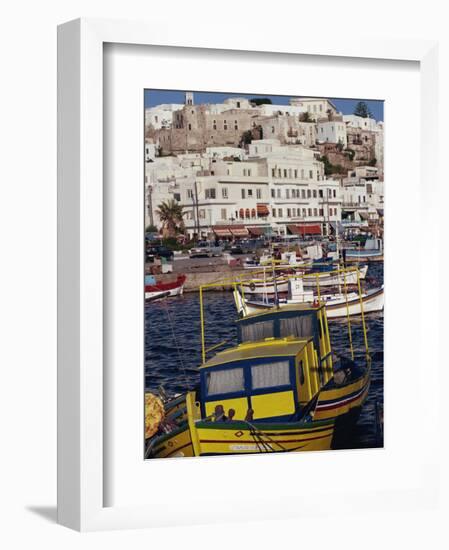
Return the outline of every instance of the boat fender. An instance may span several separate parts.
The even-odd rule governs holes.
[[[160,425],[164,419],[165,414],[163,402],[162,402],[161,398],[150,392],[145,392],[145,438],[148,439],[158,431]]]

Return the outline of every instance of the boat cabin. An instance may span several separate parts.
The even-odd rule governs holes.
[[[330,357],[331,349],[328,325],[325,307],[323,304],[316,306],[309,303],[294,304],[280,308],[274,308],[261,312],[245,316],[237,321],[237,334],[239,343],[250,342],[268,338],[283,338],[291,336],[297,338],[312,338],[321,363]]]
[[[294,420],[300,417],[303,409],[332,376],[332,362],[328,329],[324,306],[314,307],[310,306],[287,308],[260,313],[238,320],[239,345],[217,354],[200,366],[201,394],[201,414],[203,418],[214,416],[220,408],[226,417],[230,416],[235,420]]]

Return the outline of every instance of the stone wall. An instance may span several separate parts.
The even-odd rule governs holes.
[[[293,115],[275,115],[270,117],[256,117],[255,121],[257,126],[261,126],[263,139],[278,139],[281,144],[301,144],[310,147],[316,144],[316,127],[315,123],[306,123],[300,121],[299,116]]]
[[[353,160],[354,166],[367,164],[375,158],[375,153],[376,133],[368,130],[363,130],[358,128],[348,127],[347,130],[348,148],[353,150],[355,153]]]
[[[322,143],[317,145],[317,149],[320,151],[321,156],[326,156],[331,164],[335,166],[341,165],[346,171],[351,169],[354,167],[354,163],[352,162],[348,153],[343,150],[341,152],[337,145],[338,144],[328,143]]]
[[[187,151],[196,152],[204,151],[206,147],[215,146],[227,146],[238,147],[241,143],[243,134],[247,131],[255,128],[255,114],[253,110],[233,109],[219,113],[209,113],[206,105],[191,106],[187,105],[184,108],[174,113],[172,128],[156,130],[150,126],[146,132],[147,137],[160,144],[162,155],[177,154]]]

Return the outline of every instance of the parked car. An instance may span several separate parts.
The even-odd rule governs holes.
[[[151,259],[155,257],[161,257],[165,258],[169,260],[173,259],[174,254],[173,251],[162,245],[152,245],[148,247],[147,248],[146,253],[147,259]]]
[[[217,245],[211,241],[200,241],[196,246],[190,249],[189,254],[191,258],[196,257],[204,257],[221,256],[223,251],[223,246]]]
[[[264,248],[267,246],[267,242],[263,239],[244,239],[239,241],[235,242],[231,248],[231,254],[251,254],[256,252],[256,250]]]

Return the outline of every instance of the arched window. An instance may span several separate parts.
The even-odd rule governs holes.
[[[254,218],[256,217],[256,211],[257,210],[253,209],[251,211],[251,217]]]
[[[240,209],[239,212],[239,216],[240,218],[244,218],[244,209]]]
[[[248,209],[246,209],[245,213],[245,217],[248,218],[250,218],[250,210]]]

